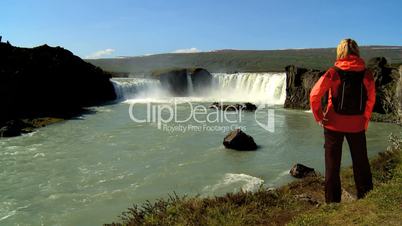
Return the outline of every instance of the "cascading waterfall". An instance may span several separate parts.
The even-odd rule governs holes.
[[[212,96],[219,96],[226,101],[244,101],[274,104],[283,104],[286,98],[286,77],[285,73],[237,73],[233,74],[217,73],[213,75],[214,83],[214,91],[211,92]]]
[[[114,78],[112,80],[118,100],[124,100],[134,98],[143,98],[149,96],[155,96],[158,90],[162,90],[161,86],[159,81],[154,79],[131,78]]]
[[[187,79],[189,97],[182,99],[190,101],[207,102],[221,101],[228,102],[247,102],[279,105],[284,103],[286,96],[286,78],[285,73],[237,73],[233,74],[219,73],[213,74],[212,86],[206,89],[202,96],[194,96],[192,79],[188,74]],[[120,100],[136,100],[162,102],[171,100],[173,96],[163,89],[159,81],[154,79],[132,78],[119,78],[113,80],[117,95]]]

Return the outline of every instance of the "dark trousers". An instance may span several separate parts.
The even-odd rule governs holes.
[[[355,183],[357,191],[357,198],[363,198],[368,191],[372,190],[373,187],[372,182],[372,176],[368,159],[367,152],[365,131],[354,133],[337,132],[324,128],[325,144],[324,143],[325,153],[325,198],[327,203],[336,202],[341,202],[341,192],[340,169],[342,150],[342,145],[345,136],[350,149],[353,165],[353,170]]]

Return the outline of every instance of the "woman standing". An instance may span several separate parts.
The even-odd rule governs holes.
[[[358,198],[363,198],[367,192],[372,189],[372,177],[367,152],[365,131],[367,130],[369,122],[375,101],[375,84],[372,73],[366,69],[364,60],[360,56],[359,48],[356,42],[351,39],[343,39],[337,47],[337,59],[334,67],[332,67],[320,78],[314,86],[310,94],[310,102],[312,111],[316,120],[324,129],[325,142],[324,146],[325,152],[325,197],[327,203],[341,201],[340,167],[343,141],[345,136],[348,143],[352,157],[354,178],[356,186]],[[322,111],[321,99],[328,92],[328,104],[325,112]]]

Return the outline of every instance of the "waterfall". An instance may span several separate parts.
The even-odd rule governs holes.
[[[188,91],[188,95],[191,96],[194,94],[193,82],[192,81],[190,74],[187,73],[187,81]]]
[[[227,102],[250,102],[258,104],[264,103],[265,104],[282,105],[286,97],[286,78],[285,73],[237,73],[233,74],[219,73],[213,74],[212,86],[206,89],[201,96],[195,96],[193,89],[193,83],[191,77],[187,75],[187,80],[189,97],[180,98],[185,101],[210,102],[220,101]],[[113,78],[113,83],[119,100],[145,101],[168,102],[172,100],[173,96],[167,91],[162,88],[160,82],[154,79],[132,78]]]
[[[233,74],[217,73],[213,75],[213,83],[214,85],[213,90],[210,95],[220,97],[224,100],[229,101],[245,101],[274,104],[283,104],[286,98],[286,77],[285,73],[237,73]]]
[[[114,78],[112,80],[118,100],[123,100],[135,98],[143,98],[148,96],[149,95],[154,95],[157,90],[161,90],[159,80],[152,79],[132,78]]]

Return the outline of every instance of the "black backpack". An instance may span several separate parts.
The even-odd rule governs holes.
[[[340,82],[341,82],[338,88],[338,96],[336,97],[332,96],[332,102],[336,113],[344,115],[360,115],[364,114],[366,105],[367,97],[367,91],[363,82],[366,70],[357,72],[351,71],[346,71],[342,70],[337,67],[333,67],[336,71],[339,76]]]

